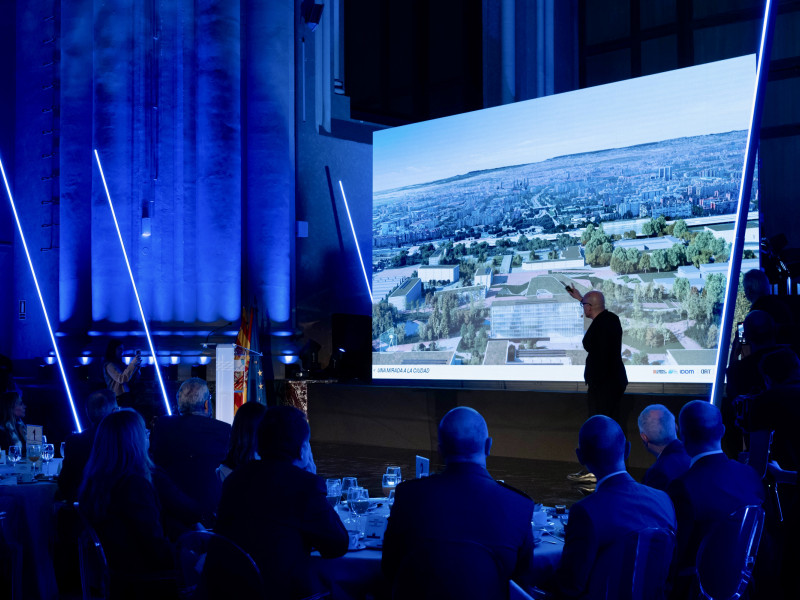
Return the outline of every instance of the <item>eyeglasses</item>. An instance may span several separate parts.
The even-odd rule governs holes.
[[[581,301],[580,304],[584,306],[591,306],[594,305],[590,302]]]

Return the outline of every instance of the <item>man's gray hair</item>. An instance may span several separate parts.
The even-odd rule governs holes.
[[[659,404],[655,404],[647,407],[642,411],[638,419],[638,424],[640,432],[646,435],[650,443],[660,446],[665,446],[677,438],[675,416],[663,405]]]
[[[206,381],[200,378],[194,377],[187,380],[181,385],[177,395],[178,407],[181,414],[200,413],[206,414],[205,404],[210,398],[210,392]]]

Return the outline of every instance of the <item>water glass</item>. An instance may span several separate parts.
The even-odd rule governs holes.
[[[368,490],[362,487],[351,487],[348,491],[348,505],[356,521],[357,527],[363,537],[364,530],[361,517],[366,514],[369,508],[369,499]]]
[[[326,479],[327,499],[330,505],[335,509],[341,500],[342,494],[342,483],[340,479]]]
[[[346,501],[347,497],[348,490],[353,487],[358,487],[357,478],[353,477],[344,477],[342,480],[342,499]]]
[[[32,471],[35,476],[37,468],[37,464],[42,457],[42,445],[38,443],[32,443],[27,445],[27,459],[31,462],[32,466]]]
[[[400,483],[402,481],[401,476],[401,470],[399,466],[388,466],[386,470],[386,474],[389,474],[396,475],[397,479],[397,483]]]
[[[392,492],[399,482],[399,477],[394,474],[387,473],[382,476],[382,491],[384,496],[389,497],[391,490]]]
[[[62,460],[65,456],[65,443],[63,440],[60,444],[60,453]]]
[[[22,457],[21,452],[21,447],[14,445],[9,447],[8,454],[8,458],[14,466],[20,461]]]

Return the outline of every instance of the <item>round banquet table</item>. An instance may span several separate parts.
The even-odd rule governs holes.
[[[378,545],[378,541],[368,541],[365,549],[347,552],[344,556],[333,559],[322,559],[316,551],[312,555],[312,570],[319,580],[331,593],[332,600],[362,600],[368,597],[381,597],[385,583],[382,575],[381,566],[382,550],[370,546]],[[541,541],[534,546],[534,583],[540,587],[545,587],[553,578],[563,550],[563,542],[561,538],[544,535]],[[384,511],[388,516],[388,508],[380,507],[376,512]]]

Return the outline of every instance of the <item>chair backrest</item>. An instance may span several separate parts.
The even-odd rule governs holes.
[[[716,525],[704,538],[700,545],[696,560],[696,568],[700,594],[704,598],[712,600],[735,600],[743,594],[750,580],[764,524],[764,510],[761,506],[749,505],[738,510]]]
[[[509,578],[502,574],[502,570],[492,549],[475,541],[426,538],[415,544],[414,551],[404,557],[393,583],[392,597],[396,600],[415,599],[423,600],[434,599],[438,600],[479,598],[483,600],[507,599],[509,595]]]
[[[629,533],[602,551],[595,562],[589,581],[587,597],[597,599],[642,600],[653,600],[665,597],[667,593],[667,584],[675,551],[675,533],[669,529],[655,528],[646,528]]]
[[[104,600],[110,596],[110,573],[104,549],[94,529],[81,514],[81,528],[78,538],[78,546],[82,595],[83,600]]]
[[[183,599],[199,600],[224,597],[257,599],[266,597],[264,582],[260,570],[250,555],[237,544],[225,536],[209,531],[191,531],[184,534],[178,539],[176,547],[176,560],[178,571],[178,594]]]
[[[0,496],[0,558],[3,562],[2,569],[8,568],[10,578],[11,600],[22,600],[23,550],[19,529],[21,509],[18,504],[18,499],[11,496]]]

